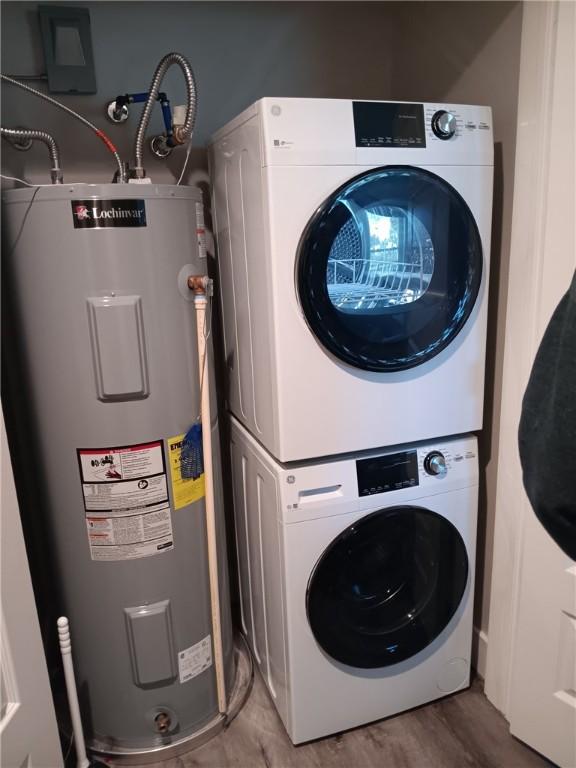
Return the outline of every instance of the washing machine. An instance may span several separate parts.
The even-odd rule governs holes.
[[[352,728],[414,707],[469,686],[478,484],[477,442],[474,436],[444,439],[342,457],[321,463],[309,462],[287,465],[277,462],[238,421],[231,419],[234,500],[243,628],[270,695],[294,744]]]
[[[489,107],[436,104],[313,99],[266,98],[259,101],[214,135],[209,151],[227,367],[229,409],[278,460],[287,462],[476,431],[482,427],[486,316],[493,176],[492,117]]]

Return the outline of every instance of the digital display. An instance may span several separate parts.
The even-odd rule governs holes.
[[[408,451],[398,453],[358,460],[356,464],[359,496],[365,496],[389,492],[419,485],[417,451]]]
[[[353,102],[353,111],[356,147],[403,148],[426,148],[424,113],[423,104],[367,102]]]

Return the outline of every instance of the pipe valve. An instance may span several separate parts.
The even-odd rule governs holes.
[[[169,732],[171,728],[171,719],[170,715],[166,712],[159,712],[154,719],[156,729],[159,733],[164,734]]]
[[[106,114],[109,120],[117,125],[123,123],[129,118],[129,111],[127,103],[122,103],[117,100],[113,100],[107,106]]]
[[[197,275],[188,277],[188,288],[193,291],[195,295],[203,295],[207,297],[213,295],[213,280],[206,275]]]
[[[153,154],[158,158],[163,159],[169,156],[172,152],[172,148],[169,144],[169,140],[167,136],[163,135],[159,135],[152,138],[150,142],[150,148]]]

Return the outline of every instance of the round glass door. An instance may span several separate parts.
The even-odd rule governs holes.
[[[468,559],[465,545],[457,529],[447,520],[436,513],[417,507],[394,507],[374,513],[354,523],[336,538],[324,552],[310,577],[306,597],[307,615],[312,632],[322,649],[335,660],[357,668],[380,668],[394,664],[413,656],[428,646],[448,624],[460,605],[468,579]]]
[[[296,277],[300,301],[309,327],[326,349],[343,361],[358,368],[376,371],[395,371],[414,367],[435,356],[449,344],[463,327],[476,301],[482,277],[482,251],[479,233],[472,214],[462,197],[446,182],[431,172],[407,166],[386,166],[358,176],[339,189],[322,205],[308,224],[299,245]]]

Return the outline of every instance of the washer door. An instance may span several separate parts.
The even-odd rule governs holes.
[[[355,522],[333,541],[317,563],[309,581],[306,598],[308,619],[313,633],[321,648],[335,660],[357,668],[379,668],[394,664],[413,656],[428,646],[448,624],[460,605],[468,579],[468,559],[465,545],[457,529],[446,519],[432,511],[412,506],[383,509]]]
[[[307,226],[299,246],[297,265],[297,286],[301,304],[309,327],[326,349],[350,365],[371,371],[398,371],[420,365],[437,354],[449,344],[463,327],[476,301],[482,277],[482,246],[474,217],[461,196],[446,182],[431,172],[408,166],[387,166],[357,176],[339,189],[321,206]]]

